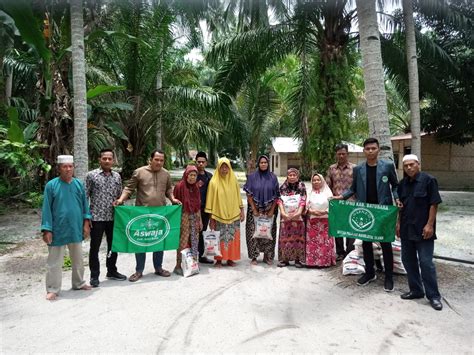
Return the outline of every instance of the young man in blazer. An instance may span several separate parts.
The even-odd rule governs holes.
[[[400,207],[400,203],[397,191],[398,185],[398,181],[394,163],[391,161],[378,160],[378,155],[380,150],[377,138],[369,138],[364,141],[364,153],[367,160],[354,168],[353,173],[353,181],[351,187],[341,195],[334,197],[337,199],[347,199],[354,195],[357,201],[374,204],[387,205],[392,205],[395,198],[396,205]],[[374,268],[374,259],[372,242],[362,241],[365,266],[365,273],[357,281],[358,285],[366,285],[375,280],[376,276]],[[385,275],[384,290],[390,292],[394,290],[393,273],[393,255],[391,243],[387,242],[381,242],[384,262]]]

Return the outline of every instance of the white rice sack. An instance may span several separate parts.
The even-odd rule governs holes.
[[[363,266],[356,264],[343,264],[343,269],[342,274],[345,275],[359,275],[365,273],[365,269]]]
[[[255,218],[255,231],[253,237],[254,238],[264,239],[268,240],[272,240],[271,230],[272,228],[273,218],[269,218],[264,216],[259,216]]]
[[[397,262],[394,260],[393,268],[393,272],[397,274],[401,274],[403,275],[407,274],[406,269],[404,267],[402,262]]]
[[[209,231],[203,231],[204,249],[203,257],[208,257],[221,256],[220,247],[220,232],[218,231],[213,231],[207,230]]]
[[[293,213],[297,211],[299,207],[300,201],[301,198],[299,194],[294,194],[296,195],[288,196],[282,196],[280,197],[283,203],[284,209],[286,213]]]
[[[354,275],[363,274],[365,271],[365,264],[362,256],[359,256],[357,250],[353,250],[344,258],[342,266],[342,274],[345,275]]]
[[[381,258],[382,252],[381,246],[379,242],[373,242],[372,245],[373,249],[374,259],[377,260]],[[362,240],[356,239],[354,243],[355,250],[356,250],[358,255],[362,257],[363,257],[363,253]]]
[[[393,267],[393,271],[395,274],[399,274],[403,275],[407,274],[407,273],[401,261],[400,257],[397,258],[396,259],[394,255]],[[381,259],[383,263],[383,255]]]
[[[396,255],[400,255],[401,253],[401,241],[395,240],[396,241],[392,242],[392,246],[393,254]]]
[[[382,254],[382,250],[381,246],[379,242],[374,242],[373,245],[373,249],[374,259],[376,260],[381,258]]]
[[[199,273],[199,264],[196,259],[193,255],[191,250],[190,248],[186,248],[181,251],[182,257],[182,261],[181,266],[183,271],[183,275],[184,277],[188,277]]]
[[[402,263],[401,256],[400,254],[394,254],[393,256],[394,264],[395,262]]]
[[[352,250],[351,252],[347,254],[343,261],[343,264],[347,263],[354,264],[354,263],[358,264],[362,266],[365,266],[365,261],[364,263],[363,255],[358,255],[357,251],[356,250]]]

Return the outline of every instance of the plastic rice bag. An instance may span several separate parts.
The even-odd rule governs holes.
[[[193,255],[191,250],[190,248],[186,248],[181,251],[182,259],[181,266],[183,271],[183,275],[184,277],[188,277],[199,273],[199,264],[196,259]]]
[[[294,195],[288,196],[282,196],[280,197],[283,203],[284,209],[286,213],[293,213],[297,211],[299,207],[300,201],[300,197],[299,193]]]
[[[269,218],[264,216],[260,216],[255,218],[255,231],[253,237],[254,238],[272,240],[271,230],[272,228],[273,218]]]
[[[204,249],[204,251],[203,256],[206,257],[221,256],[220,247],[220,232],[218,231],[203,231]]]
[[[344,258],[342,266],[342,271],[343,275],[352,275],[363,274],[365,271],[365,264],[363,258],[363,256],[358,255],[358,254],[357,250],[353,250]]]

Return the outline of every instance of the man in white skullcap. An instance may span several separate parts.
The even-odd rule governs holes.
[[[72,155],[58,155],[57,160],[59,177],[50,180],[45,187],[43,204],[41,229],[44,241],[48,246],[48,252],[46,282],[47,300],[56,300],[61,289],[63,260],[66,244],[68,248],[72,266],[72,288],[76,290],[90,290],[91,288],[84,280],[84,271],[82,249],[82,241],[89,236],[91,216],[83,185],[80,180],[73,177],[74,169],[74,161]]]
[[[407,278],[410,292],[402,293],[401,298],[407,300],[422,298],[426,295],[432,307],[436,310],[442,310],[441,297],[438,288],[435,266],[433,262],[434,242],[436,238],[436,217],[438,204],[442,202],[440,196],[436,179],[432,176],[420,171],[420,165],[418,157],[413,154],[403,156],[403,165],[406,175],[400,182],[398,189],[399,198],[403,205],[400,211],[397,226],[397,237],[401,238],[402,248],[402,261],[407,272]]]

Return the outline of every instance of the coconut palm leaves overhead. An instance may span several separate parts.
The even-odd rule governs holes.
[[[463,144],[473,141],[474,121],[472,105],[474,92],[472,88],[473,77],[472,70],[473,54],[472,50],[474,39],[472,28],[474,9],[473,5],[463,0],[448,1],[440,0],[418,0],[414,2],[415,20],[415,32],[417,47],[420,98],[426,102],[421,111],[421,126],[424,131],[435,132],[439,140]],[[390,32],[385,34],[382,38],[382,49],[383,61],[387,72],[396,85],[399,92],[403,95],[408,93],[409,78],[405,56],[405,35],[401,13],[396,13],[388,18]],[[406,102],[408,102],[408,95],[404,95]]]
[[[350,27],[355,13],[348,1],[296,1],[286,15],[277,24],[263,23],[255,27],[247,26],[245,31],[214,44],[206,58],[219,69],[216,79],[216,87],[233,95],[247,82],[262,74],[290,54],[297,55],[300,65],[298,77],[286,101],[292,109],[297,135],[303,138],[303,153],[307,175],[312,168],[325,169],[331,160],[333,147],[342,139],[347,131],[348,119],[354,100],[350,87],[352,63],[350,58],[351,46]],[[259,6],[255,11],[261,12]]]

